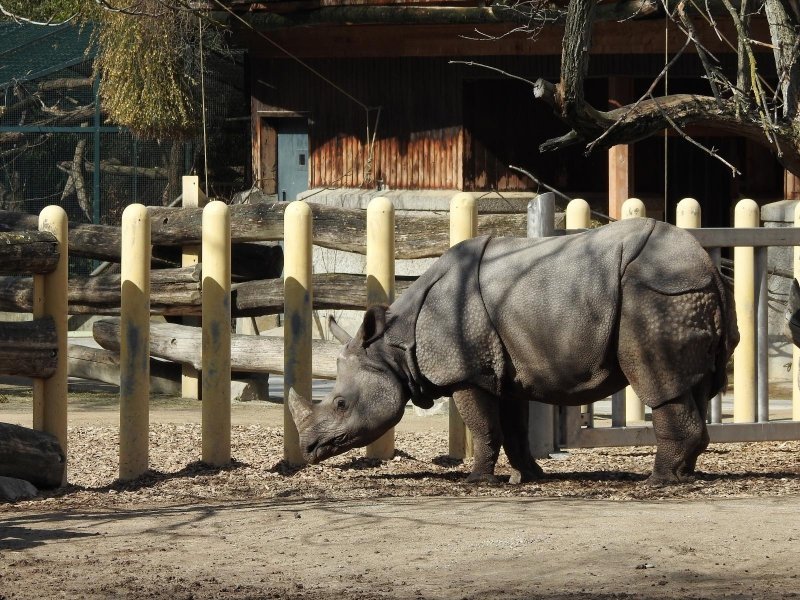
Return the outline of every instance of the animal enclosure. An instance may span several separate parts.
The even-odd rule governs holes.
[[[232,275],[223,275],[220,281],[210,279],[208,266],[149,270],[160,247],[196,246],[210,230],[201,224],[204,209],[147,208],[144,213],[155,252],[139,257],[140,284],[123,276],[115,280],[120,291],[132,286],[151,302],[146,314],[195,315],[203,313],[203,298],[210,289],[220,289],[227,301],[207,302],[206,311],[230,308],[216,317],[217,324],[232,317],[299,312],[290,320],[305,340],[296,348],[283,349],[293,340],[234,334],[219,354],[197,351],[215,319],[205,312],[206,334],[195,327],[175,324],[140,324],[149,341],[135,346],[124,341],[125,321],[101,320],[95,327],[95,338],[105,349],[90,357],[73,346],[68,350],[70,373],[93,377],[102,372],[106,382],[135,381],[142,398],[147,396],[165,365],[161,362],[151,371],[151,357],[170,360],[205,371],[203,381],[217,389],[230,389],[230,371],[284,373],[288,390],[303,391],[313,377],[334,378],[338,343],[311,339],[312,310],[325,307],[346,308],[367,307],[379,292],[386,299],[402,294],[410,280],[370,271],[364,276],[312,275],[309,261],[311,243],[370,255],[371,228],[395,234],[383,237],[385,255],[403,259],[440,255],[450,243],[478,234],[525,236],[527,218],[521,214],[479,215],[473,195],[460,193],[453,199],[454,215],[421,217],[394,215],[389,206],[374,213],[388,220],[376,221],[363,211],[301,203],[228,206],[230,242],[214,242],[215,251],[236,253],[239,246],[286,239],[286,279],[231,280]],[[766,247],[800,244],[798,229],[761,229],[753,219],[753,203],[743,200],[742,209],[750,218],[745,227],[730,229],[690,229],[706,248],[736,247],[736,289],[743,357],[735,359],[735,423],[723,423],[718,403],[712,404],[710,429],[713,441],[799,439],[797,399],[794,403],[793,421],[770,422],[766,375],[763,368],[764,264]],[[555,443],[569,447],[652,443],[652,429],[635,417],[620,396],[612,400],[612,427],[601,427],[593,420],[591,409],[568,409],[562,416],[560,429],[552,434]],[[109,280],[106,299],[99,304],[83,283],[72,281],[69,287],[69,312],[121,313],[122,300],[111,291],[115,281]],[[467,433],[452,410],[450,455],[460,457],[468,455]],[[230,457],[230,427],[221,427],[208,442],[224,463]],[[586,204],[575,200],[567,209],[567,231],[586,227]],[[70,241],[102,236],[108,232],[80,225],[70,231]],[[137,467],[125,472],[125,478],[134,478],[147,469],[147,449],[139,446]],[[291,418],[286,418],[286,459],[296,461]],[[0,292],[6,311],[12,306],[22,312],[29,310],[29,300],[15,300]],[[390,456],[394,450],[390,440],[383,440],[381,447],[369,451],[376,457]],[[299,231],[284,230],[300,209],[304,213]],[[117,364],[116,369],[86,369],[86,362]],[[224,423],[225,406],[218,406],[209,419]],[[19,290],[21,281],[6,279],[0,289]],[[302,299],[301,309],[292,308],[290,296]],[[204,362],[216,358],[222,367],[211,369]],[[284,286],[294,289],[283,306]],[[146,420],[139,410],[138,427],[144,430]],[[368,281],[383,282],[371,291],[366,290]],[[382,259],[376,263],[385,269],[392,262]],[[304,277],[290,276],[294,269],[302,270]],[[738,295],[750,293],[750,305]],[[137,352],[122,359],[118,353]],[[209,248],[205,263],[213,259]],[[16,219],[27,228],[28,220]],[[144,283],[152,287],[144,294]],[[696,215],[695,207],[686,211]],[[9,213],[0,216],[10,221]]]

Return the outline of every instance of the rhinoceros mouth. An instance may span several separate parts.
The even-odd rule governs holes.
[[[349,441],[345,435],[338,435],[326,440],[318,439],[305,446],[303,452],[305,460],[310,464],[316,464],[326,459],[336,455],[341,454],[355,447],[355,445]]]

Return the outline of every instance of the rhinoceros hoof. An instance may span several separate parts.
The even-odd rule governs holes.
[[[678,476],[674,475],[670,476],[656,476],[655,474],[651,474],[651,476],[645,481],[644,485],[655,488],[677,485],[694,482],[697,479],[692,475],[688,475]]]
[[[543,472],[540,467],[537,471],[526,471],[522,472],[517,470],[513,470],[509,479],[509,484],[517,485],[534,481],[543,478]]]
[[[496,475],[487,473],[470,473],[466,480],[467,483],[481,484],[498,485],[502,483],[502,482]]]

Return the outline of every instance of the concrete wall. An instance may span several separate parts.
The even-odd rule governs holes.
[[[785,306],[792,279],[775,274],[768,274],[769,351],[769,378],[771,382],[791,382],[792,345],[783,335]],[[795,207],[799,201],[784,200],[764,205],[761,209],[762,226],[767,227],[793,227]],[[776,247],[768,249],[768,270],[776,269],[791,273],[793,269],[793,247]]]

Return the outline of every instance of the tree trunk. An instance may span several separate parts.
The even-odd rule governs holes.
[[[52,376],[57,366],[57,335],[54,320],[48,317],[32,321],[14,322],[0,322],[0,374],[44,378]]]
[[[0,233],[0,274],[25,273],[43,274],[51,272],[56,268],[60,255],[59,246],[54,236],[50,232],[28,231],[6,231]]]
[[[0,423],[0,475],[25,480],[40,488],[52,488],[59,487],[63,480],[65,464],[65,456],[57,439],[50,434],[12,424]]]
[[[274,337],[233,334],[231,341],[231,370],[241,372],[268,373],[283,374],[284,364],[283,337]],[[163,324],[151,323],[150,332],[150,352],[151,356],[190,365],[199,370],[202,366],[201,361],[201,328],[174,324]],[[312,375],[317,378],[336,379],[336,360],[341,349],[340,344],[323,340],[312,340]],[[94,339],[104,348],[114,351],[119,351],[120,343],[120,326],[119,319],[104,319],[95,322],[93,329]]]

